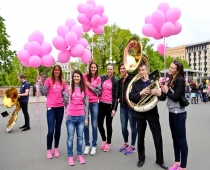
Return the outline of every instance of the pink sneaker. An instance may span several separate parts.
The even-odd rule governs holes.
[[[85,160],[83,156],[82,155],[78,155],[77,158],[77,159],[80,163],[81,164],[85,164]]]
[[[57,159],[60,155],[58,149],[59,148],[54,148],[54,155]]]
[[[106,141],[103,141],[100,147],[101,150],[103,150],[106,144]]]
[[[73,166],[74,166],[74,160],[73,156],[69,156],[68,159],[68,165]]]
[[[106,144],[104,148],[104,152],[108,152],[110,149],[111,148],[111,144]]]
[[[51,150],[47,150],[47,159],[52,159],[52,154]]]
[[[172,166],[172,167],[169,168],[169,170],[178,170],[179,166],[175,161],[173,165]]]

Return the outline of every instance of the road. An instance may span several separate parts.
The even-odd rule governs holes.
[[[0,170],[68,170],[69,168],[73,169],[88,170],[113,170],[118,169],[123,170],[138,169],[136,165],[138,157],[137,152],[131,155],[126,156],[118,151],[119,147],[123,144],[123,139],[122,137],[119,113],[119,109],[113,121],[113,130],[112,147],[109,152],[104,152],[98,149],[97,150],[97,154],[94,156],[89,155],[85,156],[86,164],[82,165],[77,161],[75,162],[75,166],[71,167],[67,164],[66,133],[65,120],[63,121],[62,128],[62,132],[59,149],[61,156],[58,158],[53,158],[52,160],[46,159],[46,139],[47,129],[45,104],[40,102],[39,106],[40,112],[38,121],[34,119],[35,108],[35,103],[29,104],[29,109],[31,126],[31,130],[23,132],[17,128],[22,126],[24,121],[22,111],[19,112],[19,117],[16,124],[16,128],[12,133],[7,133],[5,129],[8,118],[0,117],[0,147],[1,145],[0,154],[1,155],[0,162]],[[194,170],[198,169],[201,170],[208,169],[210,164],[209,162],[210,156],[210,132],[209,134],[210,126],[210,114],[209,110],[210,106],[210,102],[207,104],[199,104],[189,105],[187,108],[188,115],[187,120],[187,136],[189,148],[188,167],[189,170]],[[174,163],[172,141],[168,121],[168,112],[165,102],[159,102],[158,105],[162,130],[164,155],[165,163],[169,166]],[[146,160],[144,165],[140,170],[161,170],[161,168],[155,164],[155,153],[154,144],[149,127],[148,125],[145,139],[146,155]],[[7,111],[11,112],[14,108],[10,109],[0,106],[0,112]],[[98,147],[101,143],[101,138],[99,134],[98,143]],[[76,155],[76,146],[74,143],[74,155]]]

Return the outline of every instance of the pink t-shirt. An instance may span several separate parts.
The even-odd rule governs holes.
[[[55,83],[54,85],[51,78],[47,78],[44,84],[44,85],[48,87],[47,99],[46,104],[47,107],[60,107],[64,106],[64,104],[62,98],[62,93],[63,89],[65,89],[66,88],[66,84],[64,80],[62,80],[62,84],[61,86],[59,81],[55,81]]]
[[[80,87],[75,87],[74,94],[73,92],[72,97],[70,93],[70,103],[67,107],[66,112],[67,115],[74,116],[80,116],[85,115],[85,111],[84,102],[85,95],[83,91],[81,94],[80,89]]]
[[[100,97],[100,101],[104,103],[112,103],[112,83],[111,79],[107,79],[107,81],[106,79],[102,85],[102,92]]]
[[[98,102],[98,97],[92,90],[87,87],[86,90],[89,100],[89,103]],[[101,85],[101,78],[99,76],[95,79],[93,76],[91,79],[90,86],[94,88],[95,88],[99,85]],[[82,75],[84,76],[84,81],[87,82],[88,80],[87,74]]]

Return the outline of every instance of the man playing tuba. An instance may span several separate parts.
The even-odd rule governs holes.
[[[138,137],[138,145],[137,143],[138,148],[138,152],[139,160],[137,164],[138,167],[142,167],[145,161],[145,149],[144,140],[147,123],[147,121],[149,125],[152,133],[155,146],[156,150],[156,162],[160,167],[164,169],[168,169],[167,165],[164,163],[163,154],[162,137],[161,132],[161,128],[159,120],[159,116],[157,106],[155,106],[155,107],[148,111],[144,112],[140,112],[134,111],[133,117],[134,116],[135,117],[137,121]],[[129,98],[132,102],[137,103],[138,103],[140,99],[144,96],[149,94],[150,93],[150,89],[148,87],[151,83],[148,78],[149,68],[145,63],[141,63],[138,68],[139,79],[133,83],[131,91],[129,94]]]

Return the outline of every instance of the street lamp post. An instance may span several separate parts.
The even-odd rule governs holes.
[[[106,61],[106,65],[107,64],[111,63],[109,64],[115,64],[117,62],[114,60],[112,60],[112,37],[110,37],[110,57],[109,61]]]

